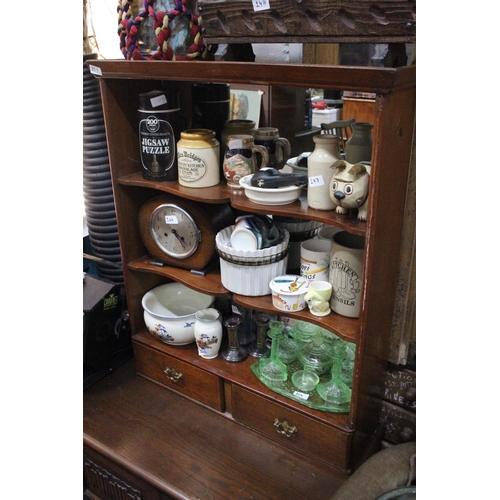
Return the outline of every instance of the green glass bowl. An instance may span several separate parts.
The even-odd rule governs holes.
[[[295,387],[301,391],[309,392],[314,390],[319,383],[320,380],[318,375],[314,371],[308,370],[300,370],[293,373],[292,378],[292,382]]]

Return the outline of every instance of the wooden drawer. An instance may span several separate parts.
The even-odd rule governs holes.
[[[351,434],[315,420],[236,385],[232,386],[232,410],[234,419],[239,422],[250,427],[272,439],[317,459],[323,460],[340,468],[345,471],[349,469],[348,459],[351,442]]]
[[[164,386],[172,388],[205,404],[220,411],[224,411],[223,382],[219,377],[154,349],[145,346],[137,342],[134,342],[134,355],[137,372],[141,375],[154,380]]]

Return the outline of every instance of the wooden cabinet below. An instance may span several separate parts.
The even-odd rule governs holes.
[[[348,477],[344,474],[289,448],[278,445],[273,441],[241,425],[236,425],[230,417],[195,403],[136,375],[135,364],[133,359],[107,377],[86,390],[83,397],[84,459],[84,478],[86,488],[103,500],[117,500],[124,498],[151,500],[189,499],[246,500],[328,500]],[[129,495],[118,496],[118,490]]]

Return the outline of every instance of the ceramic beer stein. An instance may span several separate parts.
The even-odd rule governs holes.
[[[269,157],[267,150],[264,146],[255,145],[253,136],[244,134],[238,135],[229,135],[227,142],[224,158],[223,168],[225,177],[229,186],[238,189],[242,189],[239,180],[243,177],[254,173],[258,170],[268,165]],[[259,165],[255,153],[260,153],[261,157],[261,161]]]
[[[286,161],[290,158],[291,150],[290,142],[285,137],[280,137],[278,129],[274,127],[261,127],[254,131],[254,140],[256,145],[260,145],[265,146],[269,154],[269,159],[268,166],[273,168],[280,169],[285,165]]]

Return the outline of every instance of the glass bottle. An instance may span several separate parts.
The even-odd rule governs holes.
[[[330,194],[329,185],[334,173],[332,166],[338,161],[342,159],[339,147],[341,138],[337,136],[324,134],[312,136],[315,143],[315,148],[308,158],[308,176],[307,199],[308,206],[314,209],[321,210],[333,210],[336,206],[331,199]]]
[[[251,356],[259,358],[268,353],[269,347],[266,342],[268,327],[270,321],[270,317],[264,313],[258,313],[254,315],[253,320],[256,326],[256,337],[255,341],[250,344],[248,348],[248,351]]]
[[[362,161],[370,162],[372,154],[372,130],[374,126],[372,123],[364,122],[356,122],[352,124],[352,136],[346,141],[346,155],[345,157],[346,161],[352,164],[358,163]]]
[[[228,334],[228,346],[221,351],[221,355],[226,361],[233,362],[239,362],[245,360],[248,356],[248,351],[243,347],[239,345],[238,338],[238,333],[241,323],[241,319],[236,316],[232,316],[224,320],[224,326],[226,327]]]
[[[324,401],[327,406],[337,411],[349,411],[351,398],[351,390],[341,379],[342,364],[346,353],[346,343],[336,343],[333,350],[333,361],[331,369],[331,381],[320,383],[316,388],[317,392]]]

